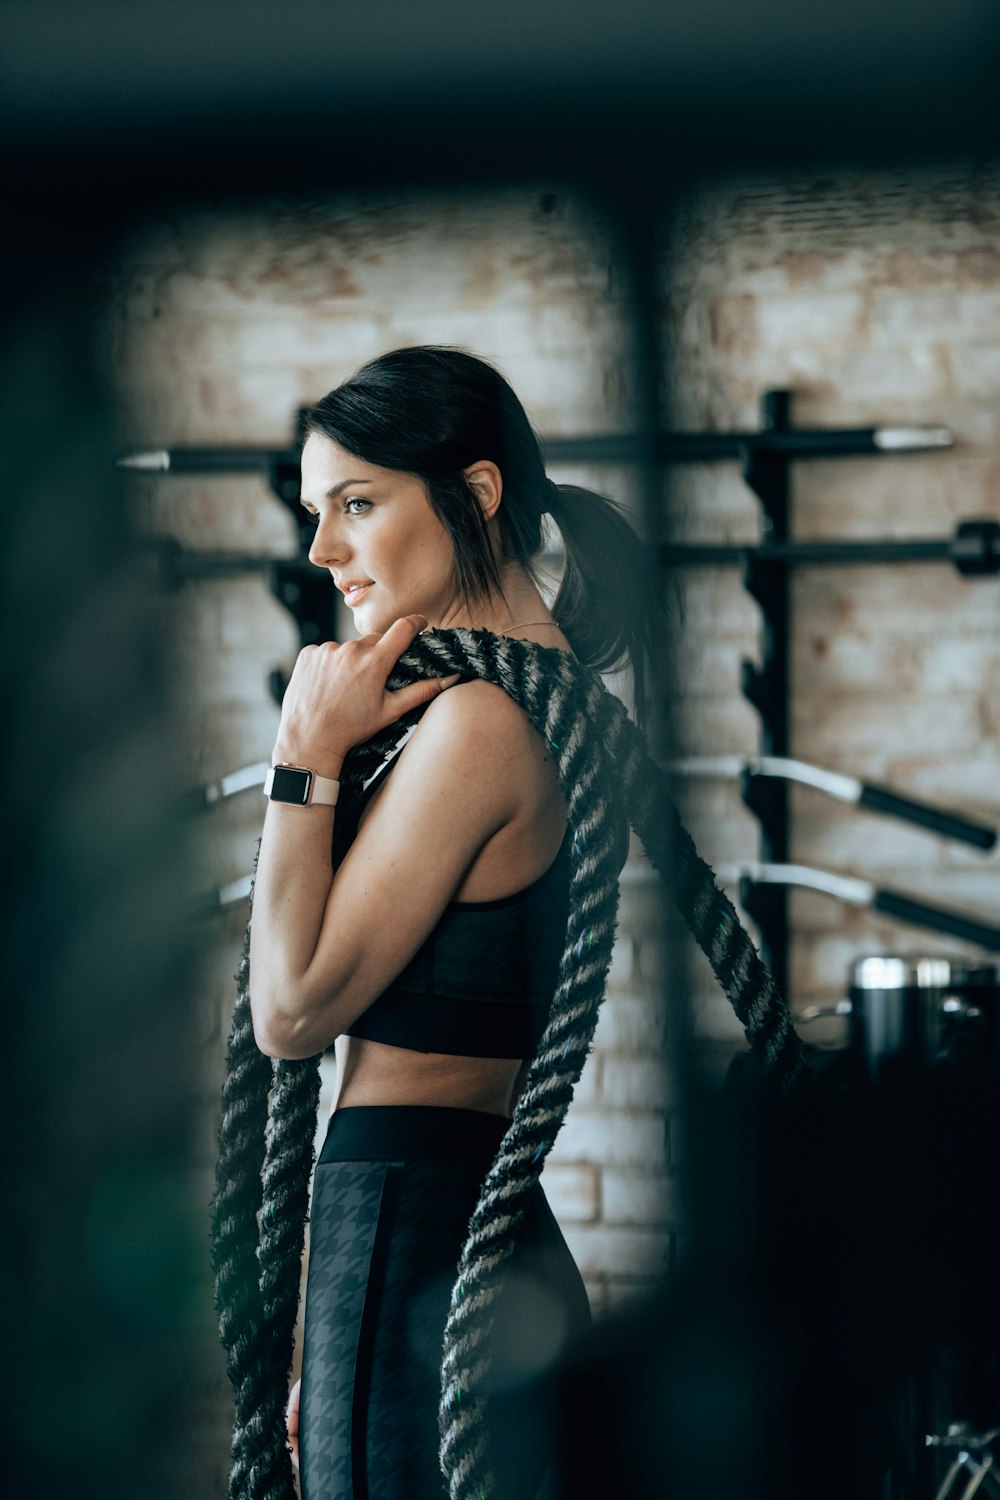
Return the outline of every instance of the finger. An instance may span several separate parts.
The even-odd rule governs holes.
[[[380,639],[388,661],[395,662],[421,631],[427,627],[428,623],[425,617],[417,614],[399,618],[384,633]]]
[[[286,1412],[286,1422],[288,1442],[292,1462],[295,1469],[299,1471],[299,1446],[298,1442],[299,1422],[299,1400],[301,1381],[298,1381],[292,1389],[289,1399]]]
[[[393,720],[418,707],[432,700],[461,680],[461,674],[457,673],[443,678],[428,678],[387,695],[392,707]]]

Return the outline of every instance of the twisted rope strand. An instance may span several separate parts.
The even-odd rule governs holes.
[[[507,1131],[483,1182],[460,1257],[442,1344],[439,1459],[451,1500],[491,1500],[496,1491],[485,1420],[494,1306],[527,1202],[559,1130],[591,1047],[615,938],[624,811],[729,998],[771,1082],[787,1090],[803,1077],[802,1049],[785,1005],[709,867],[699,857],[667,793],[665,777],[649,758],[639,731],[593,671],[558,650],[474,630],[429,631],[416,639],[390,676],[390,689],[455,671],[500,685],[523,709],[550,746],[565,801],[572,838],[567,932],[549,1015]],[[292,1500],[291,1476],[282,1415],[291,1357],[318,1085],[316,1062],[272,1065],[256,1051],[249,1015],[249,923],[231,1034],[213,1225],[220,1329],[237,1406],[229,1500]],[[342,773],[342,801],[350,807],[413,716],[408,715],[349,754]]]

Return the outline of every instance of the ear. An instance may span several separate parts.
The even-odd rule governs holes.
[[[470,465],[463,471],[465,476],[478,498],[486,520],[492,519],[501,503],[503,488],[502,476],[496,464],[488,460],[482,460]]]

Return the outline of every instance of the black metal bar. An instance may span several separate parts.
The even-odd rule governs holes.
[[[313,579],[323,576],[324,570],[317,568],[304,554],[281,557],[264,554],[215,553],[187,550],[173,538],[161,537],[151,545],[150,554],[165,586],[175,588],[189,582],[259,573],[270,575],[272,569],[280,568],[284,579]]]
[[[644,440],[659,461],[677,463],[739,460],[748,449],[804,458],[830,458],[842,456],[879,454],[886,451],[878,441],[879,427],[856,429],[763,429],[757,432],[658,432],[643,440],[625,435],[578,436],[541,439],[543,455],[552,461],[631,462],[641,459],[639,443]]]
[[[922,827],[948,838],[958,840],[983,850],[991,850],[997,843],[997,833],[995,829],[873,784],[863,783],[857,805],[871,811],[885,814]]]
[[[801,566],[874,565],[893,563],[954,562],[966,576],[991,576],[1000,572],[1000,522],[987,519],[961,522],[954,539],[799,541],[791,539],[763,544],[661,544],[656,551],[663,567],[744,566],[748,560]],[[275,559],[265,556],[187,551],[169,537],[157,541],[170,584],[194,579],[232,575],[266,569]],[[280,560],[288,567],[299,565],[304,570],[314,569],[305,556],[305,544],[301,555]],[[311,538],[311,527],[303,527],[303,544]]]
[[[651,460],[678,463],[740,460],[749,449],[805,459],[832,458],[933,450],[948,446],[951,440],[944,429],[920,427],[898,428],[871,427],[840,429],[815,429],[765,425],[759,432],[694,432],[650,431],[619,434],[573,435],[540,439],[543,456],[550,462],[647,463]],[[298,469],[299,449],[294,446],[279,448],[230,447],[182,447],[124,456],[118,461],[125,467],[173,473],[216,472],[268,472],[277,465]]]
[[[956,911],[929,903],[890,889],[877,887],[868,880],[797,865],[783,866],[762,866],[742,870],[738,877],[739,901],[746,911],[751,909],[747,904],[761,888],[800,887],[818,891],[846,904],[882,913],[907,924],[948,934],[991,951],[1000,952],[1000,928]]]
[[[956,561],[957,540],[937,539],[802,542],[790,539],[782,543],[769,542],[762,546],[734,544],[661,544],[658,549],[659,562],[665,567],[743,566],[748,560],[802,566],[868,565]],[[170,564],[178,582],[198,578],[231,575],[264,569],[275,559],[265,556],[186,551],[166,537],[162,542],[163,549],[173,546],[176,556]],[[964,522],[959,529],[975,527],[980,542],[967,534],[962,538],[965,565],[959,569],[968,576],[989,576],[1000,572],[1000,546],[994,546],[992,535],[994,529],[1000,542],[1000,523],[989,521]],[[304,554],[281,560],[287,564],[313,569]]]
[[[761,666],[744,659],[741,670],[741,689],[760,715],[762,753],[785,757],[789,752],[789,579],[786,565],[748,552],[742,563],[743,584],[762,610]],[[778,447],[755,443],[742,448],[743,477],[762,503],[762,533],[767,543],[783,544],[788,540],[790,519],[790,455]],[[779,993],[787,997],[789,928],[787,891],[783,888],[762,886],[744,891],[745,908],[759,929],[763,956],[772,971]],[[743,775],[740,787],[745,804],[760,823],[760,856],[764,862],[786,863],[789,855],[789,800],[787,783],[775,780],[765,785]],[[787,391],[766,392],[762,404],[763,429],[773,440],[780,439],[790,429],[790,397]]]
[[[952,538],[828,540],[804,541],[787,537],[780,539],[770,534],[759,544],[664,544],[658,552],[663,567],[714,566],[745,566],[748,559],[790,566],[862,565],[896,563],[951,562],[964,576],[989,576],[1000,573],[1000,523],[991,517],[961,521]]]
[[[1000,952],[1000,928],[965,917],[958,913],[947,911],[890,890],[880,889],[875,891],[871,904],[872,909],[910,924],[949,934],[993,952]]]
[[[789,539],[783,542],[769,541],[763,544],[665,544],[660,550],[660,562],[667,567],[742,565],[746,558],[756,558],[763,562],[810,566],[876,564],[951,560],[951,544],[947,539],[881,540],[865,541],[831,540],[805,541]]]

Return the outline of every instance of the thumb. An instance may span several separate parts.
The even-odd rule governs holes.
[[[430,701],[461,680],[461,673],[457,673],[441,678],[427,678],[386,695],[391,703],[393,719],[399,718],[408,712]]]

